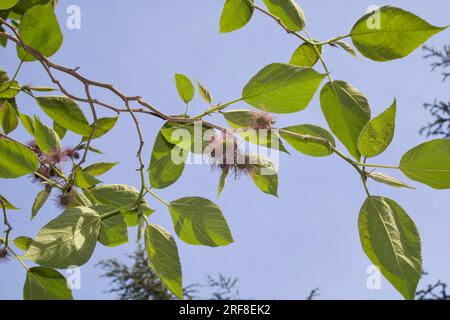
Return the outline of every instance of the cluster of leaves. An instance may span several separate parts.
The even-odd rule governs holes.
[[[92,255],[98,242],[107,246],[116,246],[128,241],[128,227],[138,225],[138,238],[143,237],[151,267],[169,290],[179,298],[183,298],[182,273],[177,245],[172,235],[161,226],[149,223],[147,218],[153,213],[144,197],[151,196],[167,206],[177,236],[188,244],[214,247],[228,245],[234,240],[221,209],[210,200],[199,197],[185,197],[169,202],[160,198],[154,190],[168,187],[177,181],[183,173],[185,162],[174,163],[171,156],[177,152],[183,159],[190,153],[205,153],[222,172],[219,187],[220,193],[230,172],[248,174],[263,192],[277,196],[278,176],[272,162],[257,155],[239,151],[235,137],[250,129],[270,132],[263,139],[258,135],[246,138],[249,142],[286,152],[282,143],[272,143],[282,139],[301,153],[316,157],[336,155],[353,167],[361,178],[367,197],[360,212],[359,231],[363,249],[384,275],[405,298],[413,299],[422,268],[420,238],[414,223],[404,210],[392,199],[371,195],[367,185],[369,179],[396,187],[407,187],[404,183],[383,173],[366,171],[369,167],[399,169],[409,178],[437,189],[450,189],[450,140],[438,139],[420,145],[406,152],[397,166],[367,164],[366,160],[384,152],[392,141],[395,127],[396,101],[383,113],[372,119],[369,101],[363,93],[347,82],[333,80],[321,53],[329,46],[337,46],[356,56],[356,50],[342,39],[351,38],[356,49],[364,56],[375,61],[389,61],[407,56],[430,37],[446,28],[435,27],[412,13],[388,6],[367,14],[357,21],[349,34],[321,42],[312,39],[306,31],[306,18],[301,8],[294,0],[264,0],[267,10],[248,0],[226,0],[220,22],[221,32],[228,32],[241,28],[250,20],[255,10],[262,12],[302,43],[294,53],[290,63],[273,63],[261,69],[244,87],[240,98],[227,103],[214,104],[211,93],[198,82],[198,91],[209,107],[199,116],[189,116],[187,106],[195,94],[195,86],[186,76],[178,74],[175,78],[178,92],[186,106],[186,114],[170,117],[139,97],[128,97],[111,85],[87,79],[76,70],[60,66],[47,60],[61,47],[63,37],[53,9],[55,2],[46,0],[1,2],[0,25],[10,32],[0,31],[0,39],[16,45],[20,66],[12,78],[2,71],[0,77],[1,121],[3,130],[0,141],[0,178],[12,179],[28,175],[36,176],[44,187],[33,205],[33,217],[53,190],[57,188],[64,211],[41,229],[35,238],[19,237],[13,243],[25,252],[21,257],[11,248],[6,210],[16,209],[2,196],[1,203],[8,230],[1,244],[3,252],[12,253],[28,269],[24,290],[24,299],[67,299],[73,297],[64,278],[57,270],[86,263]],[[121,184],[103,184],[97,177],[113,167],[113,163],[95,163],[85,167],[89,152],[99,152],[92,145],[92,141],[103,136],[114,127],[118,117],[98,118],[96,111],[97,106],[132,115],[140,143],[137,153],[141,183],[140,189]],[[321,88],[320,99],[322,110],[330,130],[309,124],[295,125],[280,129],[274,127],[274,118],[269,113],[290,114],[306,108],[326,77],[329,81]],[[35,96],[51,88],[20,86],[17,75],[23,62],[39,62],[63,96]],[[142,155],[144,140],[137,115],[151,115],[166,121],[155,141],[147,175]],[[39,119],[23,114],[15,99],[21,93],[31,96],[53,123],[52,128]],[[63,72],[84,84],[85,97],[78,97],[70,93],[55,76],[53,71]],[[91,96],[91,86],[107,90],[122,100],[125,108],[119,109]],[[20,123],[34,137],[35,143],[27,145],[9,136]],[[175,133],[180,129],[193,133],[199,130],[213,130],[206,140],[180,139]],[[62,150],[61,142],[67,130],[82,137],[76,147]],[[206,115],[222,114],[231,128],[224,128],[202,120]],[[232,145],[232,162],[221,162],[224,155],[210,149],[210,144],[222,147]],[[258,110],[222,111],[241,100]],[[89,123],[78,103],[88,104],[94,120]],[[344,145],[350,157],[337,149],[334,136]],[[40,267],[28,268],[23,259],[36,263]],[[321,73],[312,68],[319,61],[325,72]],[[380,20],[380,26],[372,29],[372,19]]]

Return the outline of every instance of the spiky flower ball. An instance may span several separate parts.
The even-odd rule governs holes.
[[[6,263],[8,262],[10,258],[10,254],[8,249],[5,247],[1,248],[0,249],[0,263]]]
[[[71,159],[74,160],[78,160],[80,157],[80,155],[78,151],[72,148],[68,148],[64,149],[64,152],[63,152],[66,157]]]
[[[274,116],[268,113],[261,111],[252,111],[250,124],[249,124],[251,128],[258,130],[261,129],[268,129],[272,128],[276,121],[275,120]]]

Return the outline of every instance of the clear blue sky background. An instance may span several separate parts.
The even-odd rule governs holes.
[[[315,287],[320,287],[321,299],[396,299],[401,298],[383,278],[381,290],[368,291],[366,270],[370,263],[362,251],[357,230],[357,216],[365,197],[359,179],[347,164],[335,157],[321,159],[311,158],[293,152],[291,156],[281,156],[279,199],[264,195],[247,178],[230,182],[218,203],[229,221],[236,243],[224,248],[193,247],[178,241],[182,261],[185,285],[204,280],[206,274],[221,272],[238,277],[242,296],[251,298],[302,299]],[[201,81],[210,89],[217,102],[238,98],[245,83],[264,66],[273,62],[287,62],[298,43],[266,17],[256,13],[248,27],[234,33],[222,35],[217,31],[223,0],[128,1],[110,0],[83,1],[61,0],[58,6],[58,16],[63,25],[67,17],[65,10],[71,3],[80,5],[82,12],[82,29],[73,31],[63,28],[65,39],[63,48],[51,59],[68,67],[81,67],[81,73],[94,79],[111,82],[129,95],[141,95],[167,113],[179,113],[184,107],[177,96],[173,80],[174,73],[181,72]],[[404,152],[425,140],[417,130],[430,119],[421,104],[437,97],[448,100],[448,85],[443,84],[438,73],[432,73],[420,50],[400,61],[381,63],[355,59],[341,50],[326,47],[325,56],[335,79],[347,80],[367,95],[375,115],[381,112],[397,97],[398,115],[396,137],[387,153],[373,161],[380,163],[396,164]],[[399,190],[372,184],[370,188],[373,194],[388,196],[398,201],[415,220],[422,237],[424,267],[430,273],[421,286],[438,278],[450,281],[450,211],[448,206],[449,192],[433,190],[423,185],[413,183],[418,190]],[[330,1],[299,1],[308,18],[308,30],[315,38],[324,39],[348,33],[356,20],[364,14],[368,6],[389,4],[407,9],[440,26],[450,24],[448,0],[418,1],[392,0],[383,4],[365,0]],[[95,146],[108,152],[104,157],[93,156],[92,160],[120,161],[120,165],[104,177],[105,182],[139,185],[135,156],[136,136],[131,120],[125,115],[106,139],[96,142]],[[61,212],[50,201],[32,223],[29,219],[32,201],[39,188],[27,178],[16,180],[0,180],[0,192],[23,210],[9,214],[15,229],[13,235],[34,236],[42,225]],[[109,282],[99,278],[101,271],[93,266],[100,260],[115,257],[124,260],[124,254],[133,252],[136,229],[132,229],[130,244],[114,249],[98,246],[90,262],[82,267],[82,290],[75,291],[76,298],[85,299],[114,298],[104,292]],[[215,199],[218,174],[206,166],[189,166],[180,180],[173,186],[159,193],[170,201],[189,194]],[[0,299],[20,299],[25,272],[16,261],[0,265]],[[278,117],[280,125],[310,123],[326,126],[316,95],[309,108],[299,113]],[[18,80],[39,85],[49,84],[46,75],[36,62],[25,66]],[[152,141],[163,122],[152,118],[142,118],[146,141],[145,159],[149,161]],[[150,219],[174,232],[167,209],[149,198],[152,206],[158,210]],[[13,73],[18,63],[13,46],[0,51],[0,65]],[[36,112],[46,119],[32,99],[25,97],[18,100],[22,111],[29,114]],[[449,43],[449,30],[431,39],[428,44],[438,46]],[[66,81],[66,85],[80,95],[82,89],[74,81]],[[191,108],[199,111],[206,107],[198,96]],[[13,136],[26,141],[32,138],[19,129]],[[74,144],[74,135],[64,140],[66,145]],[[116,99],[96,92],[97,97]]]

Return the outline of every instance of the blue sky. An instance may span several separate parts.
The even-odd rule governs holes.
[[[220,200],[215,200],[218,174],[206,166],[189,166],[177,184],[159,193],[167,200],[193,195],[214,199],[222,209],[229,223],[236,243],[222,248],[193,247],[177,240],[182,261],[185,284],[203,281],[206,275],[221,272],[238,278],[242,297],[266,299],[302,299],[314,288],[319,287],[322,299],[397,299],[401,297],[383,278],[381,290],[367,290],[367,267],[371,264],[362,251],[357,230],[358,213],[365,197],[359,179],[348,165],[334,156],[320,159],[306,157],[293,151],[291,156],[281,155],[279,199],[262,194],[247,178],[229,182]],[[180,72],[200,81],[210,89],[216,101],[226,102],[238,98],[244,85],[261,68],[272,62],[287,62],[299,43],[261,14],[256,14],[248,26],[232,34],[218,34],[218,24],[223,0],[126,1],[110,0],[83,1],[61,0],[58,6],[58,16],[63,26],[67,18],[66,7],[77,3],[82,9],[82,30],[63,29],[65,40],[63,48],[51,59],[60,64],[71,67],[79,66],[82,74],[94,79],[112,83],[129,95],[141,95],[168,114],[180,113],[184,107],[177,95],[173,80],[174,73]],[[431,73],[428,62],[422,59],[423,52],[418,50],[403,60],[385,63],[378,63],[363,59],[357,60],[339,49],[327,48],[324,55],[335,79],[350,82],[368,97],[374,114],[382,113],[397,97],[398,113],[395,139],[385,154],[372,161],[378,163],[397,164],[402,154],[426,139],[418,134],[418,129],[430,119],[421,104],[437,97],[448,100],[448,85],[442,83],[439,73]],[[450,210],[448,206],[449,191],[439,191],[414,183],[418,190],[399,190],[371,183],[371,193],[389,197],[397,201],[415,219],[422,238],[424,267],[431,275],[421,282],[422,286],[438,278],[450,281]],[[391,5],[408,9],[438,26],[448,25],[450,4],[447,0],[419,1],[394,0],[379,3],[363,0],[347,0],[342,2],[321,0],[317,1],[299,1],[308,19],[308,30],[315,38],[324,39],[348,33],[356,20],[363,15],[370,5]],[[91,157],[92,162],[101,160],[121,163],[104,177],[105,183],[122,183],[139,186],[135,153],[137,140],[131,119],[124,114],[114,130],[95,146],[106,151],[108,155]],[[15,236],[24,235],[33,237],[46,222],[60,213],[50,200],[32,223],[29,219],[32,200],[40,189],[27,178],[16,180],[0,180],[0,192],[23,210],[10,214]],[[134,241],[136,230],[132,228],[130,244],[114,249],[98,246],[90,262],[82,267],[82,289],[74,292],[75,297],[81,299],[101,299],[114,297],[102,292],[107,289],[107,280],[98,278],[101,271],[93,266],[100,260],[115,257],[121,259],[136,248]],[[25,273],[16,261],[0,265],[0,299],[20,299]],[[278,117],[279,126],[311,123],[326,126],[317,95],[307,109],[298,113]],[[29,63],[23,68],[18,80],[39,85],[49,85],[48,79],[38,63]],[[162,122],[157,119],[144,117],[141,121],[147,142],[144,158],[149,161],[153,140]],[[0,64],[11,74],[19,64],[13,46],[0,51]],[[150,219],[173,231],[167,209],[149,198],[150,205],[158,210]],[[18,100],[21,111],[30,114],[36,112],[46,119],[32,99],[25,97]],[[438,47],[449,43],[449,30],[432,38],[428,44]],[[82,89],[75,81],[61,77],[74,93],[82,93]],[[198,95],[190,108],[201,112],[205,107]],[[24,141],[32,139],[22,129],[12,135]],[[114,97],[95,90],[96,96],[118,103]],[[70,135],[65,140],[66,146],[75,143],[75,136]],[[388,172],[402,179],[400,172]],[[242,103],[235,108],[249,107]],[[214,121],[224,123],[218,116]]]

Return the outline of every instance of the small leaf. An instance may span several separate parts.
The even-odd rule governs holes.
[[[19,35],[24,43],[42,53],[45,57],[49,57],[56,53],[62,45],[63,37],[56,17],[51,2],[47,3],[49,4],[35,6],[26,11],[22,17],[19,28]],[[20,47],[18,46],[17,48],[19,59],[26,61],[32,61],[36,60],[33,56]]]
[[[254,10],[253,6],[249,4],[248,0],[226,0],[225,2],[220,20],[220,32],[225,33],[234,31],[243,27],[251,20]]]
[[[30,174],[37,170],[39,162],[37,157],[34,152],[27,147],[19,143],[12,141],[4,139],[0,139],[0,178],[17,178],[25,175]]]
[[[33,267],[28,271],[23,291],[23,296],[24,300],[73,300],[72,293],[68,286],[66,278],[57,271],[52,269],[41,267]]]
[[[115,208],[107,206],[102,205],[98,205],[91,208],[101,215],[101,216],[107,214],[115,214],[101,220],[101,227],[99,236],[98,241],[105,246],[114,247],[124,244],[128,242],[128,231],[126,222],[124,216]]]
[[[90,190],[92,195],[99,203],[113,207],[114,207],[120,210],[123,209],[129,209],[133,207],[136,203],[138,199],[140,192],[133,187],[126,185],[118,184],[113,185],[107,185],[96,187]]]
[[[287,127],[280,130],[280,136],[284,139],[293,147],[298,151],[309,156],[320,157],[330,156],[333,152],[328,146],[327,144],[317,142],[312,139],[307,140],[294,136],[297,134],[324,139],[330,143],[334,146],[337,146],[333,137],[327,130],[315,125],[303,124],[305,125],[299,125]]]
[[[17,81],[13,81],[11,82],[7,82],[0,85],[0,98],[9,99],[15,98],[19,93],[21,89],[20,86]]]
[[[358,223],[361,242],[364,250],[369,259],[379,268],[381,272],[398,291],[407,299],[414,299],[418,282],[421,276],[422,270],[421,243],[417,229],[414,223],[404,210],[395,201],[385,198],[372,196],[367,198],[361,210]]]
[[[92,255],[95,248],[100,230],[101,218],[97,212],[86,207],[77,207],[73,208],[67,208],[63,213],[43,227],[38,234],[25,254],[24,258],[31,260],[43,266],[59,269],[65,269],[71,266],[80,266],[86,263]]]
[[[17,128],[18,124],[18,117],[16,112],[12,106],[7,102],[9,101],[4,101],[0,106],[0,123],[3,129],[3,132],[7,135],[12,132]]]
[[[14,244],[20,249],[25,251],[28,250],[28,249],[31,244],[33,240],[32,238],[22,236],[15,239],[14,240]]]
[[[219,181],[218,190],[217,198],[219,198],[225,186],[227,177],[228,177],[229,172],[230,171],[226,168],[222,170]]]
[[[286,27],[292,31],[301,31],[305,27],[306,23],[306,19],[302,9],[300,7],[294,0],[263,0],[266,5],[271,13],[279,18]]]
[[[5,209],[10,210],[20,210],[17,208],[9,202],[6,198],[1,195],[0,196],[0,209],[2,205],[5,206]]]
[[[79,187],[83,189],[88,189],[102,182],[88,173],[80,169],[78,169],[75,174],[75,184]]]
[[[38,146],[44,153],[48,153],[58,151],[56,150],[61,150],[61,142],[59,137],[57,133],[52,129],[48,127],[41,122],[37,116],[35,116],[34,125],[34,129],[35,133],[34,134],[35,139]]]
[[[388,6],[384,6],[379,9],[365,15],[355,24],[351,32],[351,37],[356,48],[365,56],[370,59],[377,61],[387,61],[402,58],[408,55],[432,36],[446,29],[448,27],[435,27],[419,17],[407,11],[397,8]]]
[[[194,86],[189,78],[182,74],[176,74],[175,76],[175,80],[178,93],[180,97],[185,103],[189,103],[193,98],[195,93],[195,89]]]
[[[416,189],[414,188],[409,186],[397,179],[385,174],[377,172],[372,172],[368,174],[368,178],[369,177],[378,182],[382,183],[398,188],[403,188]]]
[[[111,130],[112,130],[117,122],[119,117],[117,116],[115,117],[106,117],[98,119],[96,125],[96,130],[94,134],[94,138],[98,138],[101,137],[106,134]]]
[[[219,207],[208,199],[197,197],[186,197],[174,201],[170,203],[169,210],[171,214],[175,230],[180,239],[189,244],[196,245],[203,245],[213,247],[228,245],[234,241],[226,221]]]
[[[363,128],[370,119],[371,114],[369,104],[367,98],[358,90],[349,84],[343,81],[334,81],[326,84],[321,91],[320,100],[323,113],[331,130],[345,146],[353,157],[358,160],[360,159],[360,153],[357,146],[359,136]]]
[[[278,173],[272,162],[266,159],[262,158],[262,156],[258,156],[254,157],[254,171],[251,173],[251,177],[255,184],[262,192],[278,197]]]
[[[313,97],[324,77],[325,76],[310,68],[299,67],[287,64],[278,63],[274,63],[265,67],[252,78],[247,84],[243,90],[242,96],[246,102],[255,107],[264,111],[276,113],[292,113],[305,109]]]
[[[56,122],[53,122],[53,129],[58,135],[61,140],[64,138],[67,132],[67,129],[63,127]]]
[[[182,274],[182,270],[177,246],[175,240],[169,232],[160,226],[151,224],[149,224],[146,229],[145,234],[145,244],[147,253],[151,268],[154,270],[157,275],[170,291],[174,293],[179,299],[183,299]]]
[[[96,177],[104,174],[116,166],[119,163],[112,163],[100,162],[98,163],[94,163],[90,165],[83,169],[83,171],[91,176]]]
[[[339,40],[334,43],[337,45],[353,56],[356,57],[358,57],[356,52],[352,46],[343,40]]]
[[[311,67],[315,65],[319,60],[319,56],[316,50],[312,44],[308,43],[302,43],[296,50],[292,56],[289,63],[293,65],[304,67]],[[324,48],[320,45],[317,45],[317,50],[322,54]]]
[[[206,147],[208,147],[210,143],[210,137],[214,135],[214,130],[206,127],[201,124],[201,122],[189,123],[179,123],[169,122],[160,129],[160,132],[166,141],[183,149],[192,152],[196,154],[202,154]],[[178,154],[182,157],[182,153]]]
[[[195,81],[197,82],[198,90],[202,98],[209,104],[213,103],[212,102],[212,97],[208,89],[206,89],[199,81]],[[239,0],[241,1],[243,0]]]
[[[19,112],[19,117],[23,126],[27,131],[30,135],[34,136],[34,123],[31,117],[25,114]]]
[[[76,102],[71,99],[64,97],[49,96],[47,97],[37,97],[36,100],[44,112],[53,120],[61,126],[71,131],[83,136],[89,136],[92,130],[88,122],[81,109]]]
[[[360,134],[358,141],[358,148],[362,156],[369,158],[374,157],[384,152],[391,142],[393,138],[395,129],[396,107],[396,102],[394,99],[393,105],[384,112],[375,118],[371,120],[365,125]]]
[[[126,223],[128,227],[133,227],[137,226],[139,222],[138,219],[138,208],[131,210],[123,210],[122,213],[125,219]],[[152,209],[146,204],[141,204],[141,208],[146,218],[147,217],[148,217],[156,211]]]
[[[450,139],[438,139],[426,142],[408,151],[402,158],[400,162],[400,169],[407,177],[436,189],[450,189]]]
[[[150,184],[155,188],[160,189],[166,188],[176,182],[181,176],[184,170],[188,154],[188,152],[176,145],[169,143],[163,136],[161,132],[159,132],[154,143],[150,164],[149,171]],[[171,124],[165,124],[163,128],[167,128],[171,126]]]
[[[49,197],[51,193],[51,188],[47,188],[47,187],[38,193],[38,194],[33,204],[32,209],[31,219],[32,219],[36,216],[39,211],[43,206]]]

